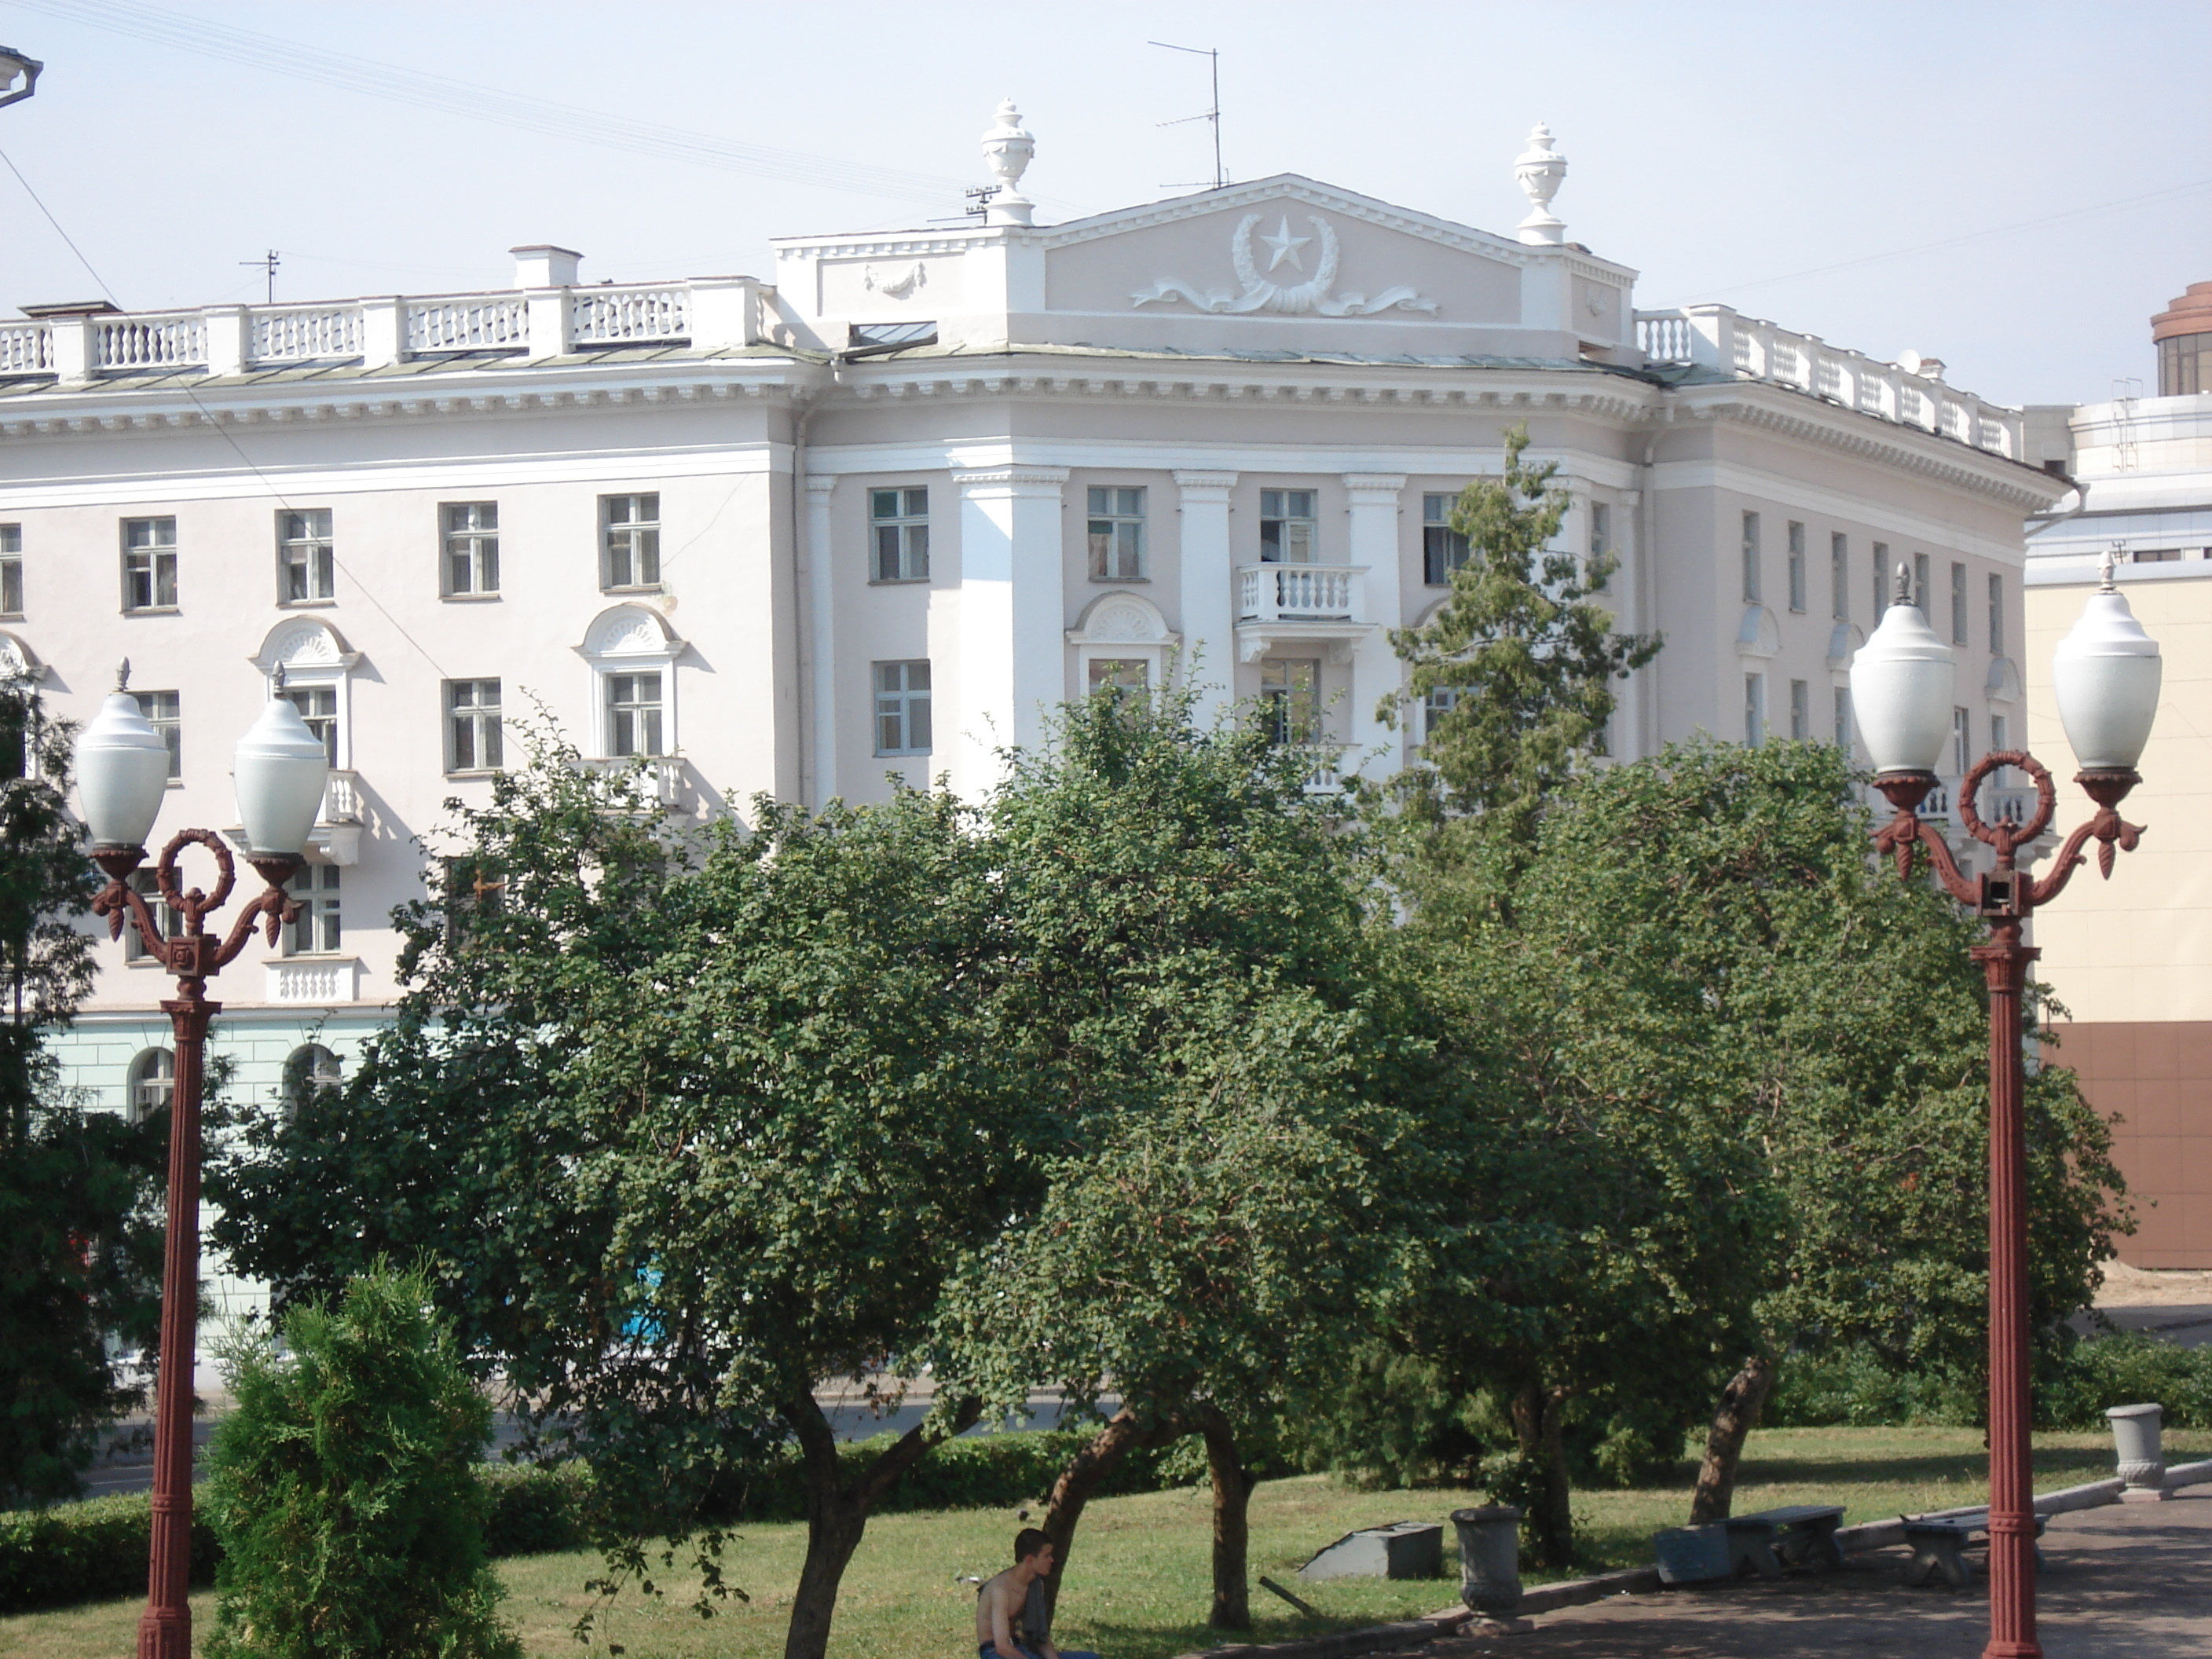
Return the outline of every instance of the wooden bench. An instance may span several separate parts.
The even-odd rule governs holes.
[[[1915,1551],[1906,1570],[1905,1583],[1911,1587],[1924,1587],[1939,1576],[1954,1589],[1966,1588],[1975,1570],[1964,1553],[1974,1538],[1986,1536],[1990,1514],[1984,1510],[1946,1516],[1916,1518],[1901,1516],[1905,1540]],[[2034,1534],[2040,1539],[2048,1518],[2039,1513],[2034,1516]],[[2042,1565],[2042,1553],[2037,1545],[2033,1556],[2039,1571]]]
[[[1835,1535],[1845,1507],[1822,1505],[1791,1505],[1726,1519],[1731,1576],[1747,1569],[1763,1577],[1779,1577],[1785,1566],[1841,1567],[1844,1557]]]

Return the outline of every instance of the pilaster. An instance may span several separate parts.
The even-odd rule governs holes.
[[[808,575],[811,787],[807,793],[808,804],[817,810],[838,793],[837,747],[840,731],[836,693],[838,666],[836,645],[835,565],[831,509],[837,477],[811,474],[805,478],[805,516],[802,528]]]
[[[1045,714],[1066,698],[1061,500],[1068,468],[1010,465],[957,471],[951,477],[960,493],[958,619],[959,659],[950,676],[949,695],[937,695],[934,724],[939,757],[932,769],[949,772],[955,793],[978,800],[996,786],[1005,769],[997,750],[1005,746],[1036,747],[1043,737]]]
[[[1183,642],[1181,672],[1185,684],[1197,688],[1194,716],[1202,726],[1214,723],[1233,706],[1237,653],[1234,628],[1234,562],[1230,518],[1231,492],[1239,475],[1232,471],[1176,470],[1172,474],[1180,495],[1180,622]]]
[[[1376,717],[1382,700],[1402,684],[1402,667],[1389,636],[1391,629],[1403,623],[1401,586],[1402,562],[1399,520],[1406,476],[1355,473],[1342,475],[1348,498],[1347,562],[1364,567],[1362,620],[1377,624],[1354,646],[1348,732],[1352,747],[1347,759],[1352,767],[1376,776],[1388,775],[1403,765],[1405,720],[1394,728]]]

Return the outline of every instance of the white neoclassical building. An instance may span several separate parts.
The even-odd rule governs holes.
[[[337,1066],[394,994],[390,908],[414,896],[445,799],[483,799],[525,712],[542,706],[591,757],[649,756],[672,812],[742,812],[755,791],[809,801],[881,795],[888,775],[988,789],[1003,744],[1035,742],[1049,706],[1103,683],[1188,674],[1213,707],[1259,700],[1316,767],[1393,769],[1419,736],[1376,718],[1401,675],[1389,633],[1431,612],[1463,550],[1443,520],[1466,482],[1499,468],[1506,429],[1522,422],[1572,497],[1566,543],[1619,554],[1612,592],[1622,627],[1664,634],[1666,648],[1626,686],[1611,746],[1626,756],[1693,732],[1850,738],[1844,672],[1898,562],[1912,568],[1937,629],[1958,645],[1960,754],[2020,729],[2022,523],[2066,487],[2023,459],[2022,416],[1954,389],[1932,359],[1884,362],[1712,306],[1639,313],[1632,268],[1574,243],[1549,207],[1565,167],[1540,128],[1516,167],[1534,209],[1507,235],[1287,174],[1044,226],[1018,190],[1033,143],[1008,105],[984,143],[1000,190],[974,222],[779,241],[772,273],[619,287],[583,280],[574,252],[520,248],[512,290],[128,315],[85,305],[29,307],[0,332],[0,648],[40,674],[56,714],[86,718],[125,656],[148,714],[172,735],[176,779],[162,829],[234,824],[228,757],[275,675],[327,738],[335,773],[301,895],[310,907],[280,951],[246,957],[222,980],[218,1036],[250,1095],[275,1090],[286,1057]],[[66,1044],[72,1079],[118,1108],[161,1091],[160,975],[105,945],[97,989]]]

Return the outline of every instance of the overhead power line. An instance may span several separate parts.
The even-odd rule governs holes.
[[[738,141],[496,89],[482,83],[418,71],[240,28],[133,0],[14,0],[21,7],[152,43],[383,100],[565,139],[864,196],[907,202],[939,203],[958,196],[966,181]]]

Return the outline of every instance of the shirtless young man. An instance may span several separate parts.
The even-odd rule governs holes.
[[[1025,1528],[1018,1534],[1014,1545],[1015,1565],[985,1582],[979,1589],[976,1622],[979,1659],[1098,1659],[1095,1653],[1060,1652],[1042,1632],[1042,1581],[1052,1571],[1054,1548],[1042,1530]]]

